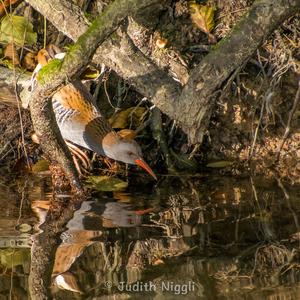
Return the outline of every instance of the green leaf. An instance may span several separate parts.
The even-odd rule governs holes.
[[[99,191],[117,191],[124,190],[128,185],[128,183],[119,179],[114,177],[102,176],[89,176],[86,181],[96,190]]]
[[[32,166],[32,171],[33,173],[37,173],[44,172],[49,170],[49,166],[50,164],[47,160],[43,159],[42,159],[38,161]]]
[[[11,268],[20,265],[24,265],[27,261],[27,264],[30,260],[30,249],[26,249],[22,248],[23,249],[16,249],[9,248],[5,249],[0,249],[0,266]]]
[[[109,121],[112,127],[115,128],[123,129],[128,127],[131,123],[132,122],[134,126],[135,127],[139,127],[141,123],[144,115],[146,111],[146,107],[131,107],[127,109],[117,112],[114,116],[109,119]]]
[[[36,43],[37,39],[37,34],[33,30],[33,25],[25,17],[21,16],[17,16],[9,14],[2,19],[0,30],[0,42],[5,43],[14,43],[18,46],[22,47],[24,44],[28,45],[32,45]]]
[[[90,66],[88,66],[83,72],[80,76],[80,79],[83,80],[96,80],[100,75],[100,74],[99,70],[96,69]]]
[[[232,165],[234,163],[230,161],[218,161],[216,162],[209,163],[205,166],[207,167],[212,168],[224,168]]]
[[[185,170],[193,172],[196,172],[198,167],[198,162],[193,158],[189,159],[189,155],[185,154],[177,154],[171,149],[170,148],[170,153],[175,163],[176,167],[180,170]]]

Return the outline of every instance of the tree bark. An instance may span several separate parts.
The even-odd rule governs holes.
[[[200,64],[192,70],[189,80],[182,92],[178,84],[133,46],[126,36],[122,39],[115,37],[106,42],[97,51],[93,61],[103,61],[115,70],[132,84],[137,90],[147,97],[159,108],[170,117],[178,121],[182,128],[187,134],[191,143],[201,143],[205,134],[215,101],[214,95],[216,91],[226,80],[234,70],[248,60],[254,52],[272,32],[276,28],[287,18],[294,14],[300,7],[300,0],[280,0],[275,2],[271,0],[257,0],[253,5],[248,13],[227,38],[219,42],[214,50],[206,56]],[[88,25],[82,16],[73,15],[69,8],[64,1],[55,0],[49,4],[42,1],[26,0],[50,20],[56,27],[74,40],[78,38],[79,34],[68,28],[86,28]],[[62,15],[73,16],[68,21],[69,26],[65,26],[61,19],[54,11],[60,11]],[[37,6],[35,2],[44,2]]]
[[[151,100],[165,113],[172,117],[175,113],[175,108],[173,104],[173,100],[180,95],[180,85],[176,82],[165,72],[158,67],[138,49],[134,46],[132,42],[124,32],[121,37],[115,34],[105,41],[97,50],[93,58],[94,63],[104,63],[113,69],[122,77],[130,82],[136,90]],[[26,0],[29,4],[47,18],[50,22],[67,36],[76,42],[81,34],[86,31],[89,25],[82,12],[80,13],[76,7],[74,15],[72,11],[74,5],[70,5],[67,0],[55,0],[51,1],[35,0]],[[167,2],[167,0],[162,1],[152,1],[151,5],[161,5],[162,2]]]

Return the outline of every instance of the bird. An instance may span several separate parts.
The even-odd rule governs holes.
[[[98,108],[92,96],[84,84],[79,80],[74,80],[58,90],[52,97],[52,105],[58,127],[64,140],[92,151],[100,155],[125,163],[139,166],[147,172],[156,180],[158,179],[153,171],[143,158],[141,149],[139,145],[134,139],[123,137],[114,130]],[[59,49],[55,46],[41,49],[37,55],[37,65],[32,75],[32,86],[31,90],[33,91],[37,82],[37,75],[40,69],[47,64],[51,59],[55,58],[62,59],[65,53],[58,53]]]

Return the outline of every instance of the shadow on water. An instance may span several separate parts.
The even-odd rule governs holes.
[[[79,205],[74,203],[63,210],[50,207],[51,189],[49,178],[15,178],[8,181],[7,177],[0,180],[0,299],[29,299],[30,289],[34,299],[140,299],[172,299],[176,297],[182,299],[300,299],[300,266],[299,262],[300,226],[300,189],[295,186],[285,186],[279,181],[267,181],[260,178],[205,177],[197,178],[166,177],[156,186],[135,188],[133,183],[127,192],[109,192],[96,194]],[[60,195],[61,204],[67,199],[69,195]],[[62,210],[65,220],[61,220]],[[49,286],[42,285],[49,281]]]

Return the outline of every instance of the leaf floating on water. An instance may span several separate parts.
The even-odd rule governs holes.
[[[189,5],[191,18],[194,24],[202,31],[208,35],[209,42],[212,43],[216,43],[216,39],[215,38],[211,33],[215,25],[214,20],[214,18],[215,8],[205,5],[201,5],[194,2],[196,1],[191,1]]]
[[[32,230],[32,226],[28,224],[24,223],[22,225],[21,223],[18,227],[18,230],[23,233],[26,233],[31,231]]]
[[[40,160],[32,166],[32,171],[33,173],[37,173],[44,172],[49,170],[49,166],[50,164],[47,160],[43,159]]]
[[[5,249],[0,249],[0,266],[10,269],[19,265],[24,265],[30,262],[30,249],[23,248],[19,249],[13,248],[7,248]]]
[[[120,191],[125,189],[128,185],[128,183],[119,179],[114,177],[102,176],[89,176],[87,179],[87,183],[91,185],[92,187],[93,188],[98,191]]]
[[[144,114],[145,114],[146,108],[142,107],[131,107],[129,108],[121,111],[117,113],[109,119],[109,121],[112,127],[115,128],[123,129],[129,127],[129,125],[134,125],[134,127],[137,127],[142,123]]]
[[[208,163],[206,166],[206,167],[211,168],[224,168],[232,165],[234,163],[230,161],[218,161],[216,162]]]
[[[33,25],[25,17],[21,16],[12,15],[8,15],[3,18],[1,22],[0,33],[0,42],[5,43],[15,43],[15,45],[22,47],[24,44],[31,45],[35,44],[37,40],[37,34],[33,30]]]

